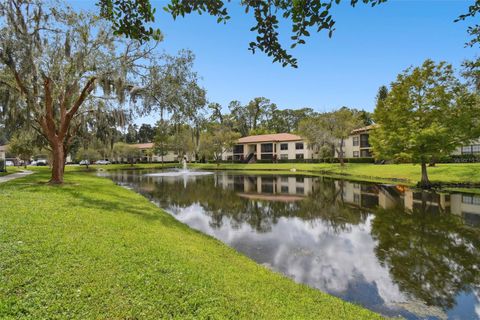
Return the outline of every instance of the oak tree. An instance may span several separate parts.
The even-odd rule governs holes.
[[[480,100],[478,95],[469,91],[467,86],[459,81],[452,66],[444,62],[436,63],[427,59],[421,66],[408,69],[398,75],[385,99],[379,100],[373,115],[378,127],[369,135],[375,157],[385,159],[393,159],[399,161],[407,161],[421,164],[422,173],[420,187],[431,187],[427,172],[427,164],[431,161],[450,154],[459,146],[476,138],[480,135]]]

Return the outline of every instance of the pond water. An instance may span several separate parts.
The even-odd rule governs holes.
[[[480,195],[422,192],[399,186],[361,183],[319,177],[261,174],[241,174],[233,172],[219,172],[209,175],[148,175],[159,171],[119,171],[107,174],[117,183],[141,193],[182,222],[220,240],[261,264],[295,280],[388,316],[400,316],[410,319],[480,319]]]

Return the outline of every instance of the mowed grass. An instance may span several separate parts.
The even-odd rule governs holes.
[[[0,185],[0,319],[155,319],[173,318],[184,319],[379,319],[380,315],[290,280],[261,266],[218,241],[182,224],[140,195],[116,185],[109,180],[80,172],[67,172],[65,186],[50,186],[45,183],[49,177],[47,169],[40,168],[33,175]]]
[[[13,173],[20,172],[25,169],[23,168],[25,167],[18,167],[8,166],[6,172],[0,172],[0,177],[3,176],[5,176]]]
[[[421,175],[421,170],[420,165],[408,164],[388,164],[384,165],[368,164],[346,164],[343,168],[339,164],[319,163],[292,163],[262,164],[221,164],[218,166],[215,164],[193,164],[190,166],[201,169],[240,170],[248,171],[257,170],[279,170],[283,171],[287,170],[296,169],[296,171],[313,172],[335,176],[341,175],[351,179],[370,181],[386,181],[401,182],[412,185],[417,183],[420,179]],[[434,167],[428,167],[428,174],[431,181],[437,183],[459,183],[480,184],[480,163],[471,163],[467,164],[438,164]]]

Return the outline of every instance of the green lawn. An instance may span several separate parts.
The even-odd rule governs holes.
[[[378,315],[354,305],[294,282],[261,266],[218,241],[193,230],[182,224],[138,194],[115,185],[110,180],[76,171],[73,167],[68,169],[65,186],[50,186],[45,183],[50,176],[46,168],[38,168],[35,174],[0,185],[0,319],[157,319],[166,318],[197,319],[202,318],[229,319],[380,319]]]
[[[360,180],[388,182],[388,181],[399,182],[412,185],[417,183],[420,180],[421,170],[419,165],[407,164],[390,164],[386,165],[364,164],[346,164],[344,168],[337,164],[320,163],[316,164],[301,163],[295,164],[280,163],[276,164],[221,164],[218,166],[215,164],[192,164],[191,167],[204,169],[245,170],[279,170],[284,171],[294,168],[299,172],[312,172],[336,176],[347,176],[347,178]],[[434,167],[428,167],[428,173],[431,181],[442,183],[463,183],[480,184],[480,163],[474,163],[472,164],[438,164]]]
[[[25,169],[22,167],[18,167],[8,166],[7,168],[7,172],[0,172],[0,177],[3,176],[18,172],[22,171],[23,170]]]

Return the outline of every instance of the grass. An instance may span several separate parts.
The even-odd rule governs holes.
[[[420,179],[421,173],[421,169],[419,165],[407,164],[388,164],[384,165],[366,164],[347,164],[343,168],[339,164],[317,163],[319,164],[299,163],[295,164],[283,163],[277,164],[221,164],[218,166],[215,164],[192,164],[191,167],[212,170],[216,169],[225,170],[246,170],[250,171],[255,170],[277,170],[282,171],[289,170],[294,168],[297,172],[307,172],[333,176],[334,177],[346,177],[349,179],[366,181],[403,183],[409,185],[415,185]],[[458,183],[473,184],[480,184],[480,163],[473,163],[469,164],[438,164],[434,167],[429,167],[428,172],[430,180],[435,183],[452,184]]]
[[[5,176],[13,173],[20,172],[25,169],[23,168],[25,167],[18,167],[8,166],[7,168],[7,172],[0,172],[0,177],[3,176]]]
[[[114,170],[126,170],[149,169],[156,169],[179,167],[179,163],[164,163],[163,165],[160,163],[141,163],[137,164],[132,165],[128,164],[121,164],[99,165],[90,165],[88,169],[84,166],[74,165],[68,165],[65,167],[67,172],[76,171],[86,171],[107,170],[105,171]]]
[[[49,186],[46,182],[50,176],[47,168],[37,168],[35,174],[0,185],[0,319],[159,319],[163,318],[194,319],[208,318],[215,319],[235,318],[262,319],[380,319],[380,315],[290,280],[261,266],[215,239],[193,230],[179,222],[143,197],[129,190],[117,186],[110,180],[76,171],[73,167],[68,169],[65,186]]]

